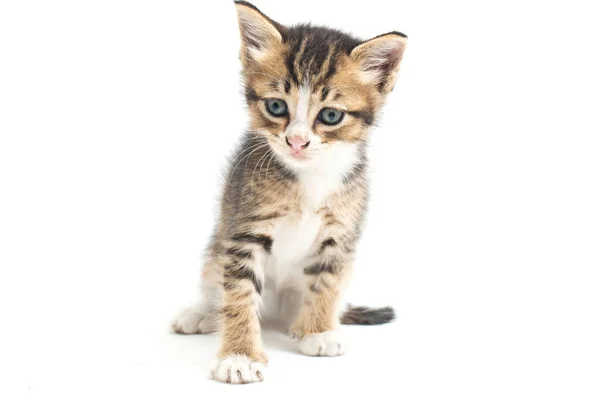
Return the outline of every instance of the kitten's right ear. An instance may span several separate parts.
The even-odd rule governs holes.
[[[242,42],[240,57],[244,66],[249,61],[254,60],[258,60],[268,52],[272,48],[282,42],[282,36],[280,31],[283,27],[263,14],[260,10],[250,3],[243,1],[235,1]]]

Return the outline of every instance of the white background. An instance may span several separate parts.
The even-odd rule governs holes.
[[[285,24],[307,20],[345,29],[365,38],[396,29],[409,34],[409,43],[396,90],[392,93],[379,128],[372,132],[373,181],[372,206],[349,299],[359,304],[395,306],[399,317],[394,324],[378,327],[346,327],[352,349],[346,357],[331,359],[304,357],[293,352],[293,344],[283,335],[267,331],[266,346],[271,359],[268,382],[233,388],[206,379],[218,346],[217,336],[178,336],[167,333],[168,322],[176,311],[194,297],[203,252],[215,218],[221,171],[246,122],[239,83],[238,30],[231,1],[4,1],[0,4],[0,398],[37,398],[228,398],[232,396],[382,396],[409,399],[598,399],[600,395],[600,99],[599,26],[592,2],[476,1],[255,1],[269,16]]]

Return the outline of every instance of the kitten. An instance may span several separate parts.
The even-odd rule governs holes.
[[[340,296],[351,274],[356,247],[367,206],[368,191],[366,146],[369,131],[388,93],[392,91],[406,43],[405,34],[390,32],[364,42],[336,30],[308,25],[285,27],[272,20],[247,1],[235,1],[242,41],[240,57],[251,124],[231,162],[222,195],[220,217],[207,252],[202,274],[202,301],[182,313],[173,323],[173,331],[186,334],[222,331],[222,341],[213,378],[230,384],[263,381],[268,358],[263,351],[259,316],[270,312],[285,322],[298,342],[300,352],[312,356],[337,356],[344,353],[345,344],[338,331],[338,323],[373,324],[388,322],[394,317],[392,309],[349,308],[340,314]]]

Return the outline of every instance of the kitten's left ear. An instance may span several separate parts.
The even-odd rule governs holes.
[[[393,32],[381,35],[362,43],[353,49],[350,56],[359,64],[364,80],[376,84],[378,88],[381,92],[387,93],[392,91],[395,84],[399,67],[407,42],[407,36],[398,32]]]
[[[235,1],[242,42],[242,46],[240,55],[243,64],[246,65],[247,61],[258,60],[273,47],[282,42],[282,35],[280,31],[283,27],[265,15],[257,8],[252,4],[245,1]]]

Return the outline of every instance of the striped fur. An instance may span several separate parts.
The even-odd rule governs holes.
[[[242,383],[262,380],[266,356],[262,349],[259,314],[270,292],[280,299],[299,297],[285,313],[283,304],[276,305],[280,318],[289,319],[291,333],[300,340],[301,351],[311,355],[339,355],[343,348],[341,344],[330,343],[325,351],[313,343],[326,343],[338,340],[333,333],[339,325],[340,298],[352,271],[354,255],[367,208],[368,190],[366,146],[370,127],[374,124],[387,95],[393,88],[406,42],[406,35],[394,31],[365,42],[336,30],[307,24],[286,27],[272,20],[248,2],[237,1],[236,6],[241,34],[241,56],[245,94],[250,116],[250,127],[241,139],[227,172],[221,200],[220,217],[207,252],[203,273],[203,303],[199,308],[175,321],[174,330],[183,333],[203,333],[220,327],[222,338],[218,364],[214,372],[215,379],[233,383]],[[391,309],[375,310],[351,308],[342,316],[342,322],[370,324],[388,322],[393,316]],[[324,123],[319,113],[327,106],[342,111],[342,120],[334,125]],[[279,99],[286,103],[287,113],[275,117],[268,109],[267,99]],[[290,137],[307,142],[301,156],[290,154]],[[215,325],[205,324],[207,319],[220,321]]]

